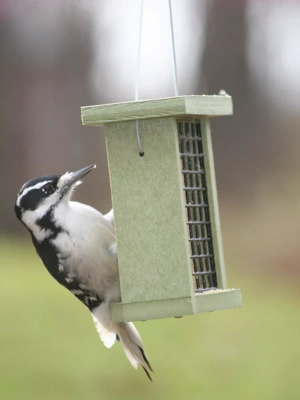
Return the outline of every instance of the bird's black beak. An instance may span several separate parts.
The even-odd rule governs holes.
[[[87,167],[81,169],[75,172],[72,172],[69,177],[68,180],[68,185],[71,186],[75,183],[81,179],[94,169],[96,168],[96,165],[94,164]]]
[[[94,164],[87,167],[80,169],[80,170],[62,175],[58,183],[58,188],[60,185],[60,189],[65,193],[77,182],[79,181],[90,172],[97,167],[96,166],[95,164]]]

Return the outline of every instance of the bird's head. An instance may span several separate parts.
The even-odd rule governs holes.
[[[95,165],[91,165],[74,172],[68,172],[62,175],[53,175],[36,178],[29,181],[22,186],[17,196],[15,203],[15,212],[17,217],[27,228],[31,228],[30,224],[35,224],[45,216],[50,213],[62,202],[68,202],[71,196],[73,189],[81,183],[81,179],[97,166]]]

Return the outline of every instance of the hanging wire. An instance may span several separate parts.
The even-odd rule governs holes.
[[[170,27],[172,47],[172,56],[173,76],[173,80],[175,96],[179,96],[178,86],[177,69],[174,34],[173,21],[171,0],[168,0],[169,6],[169,11]],[[139,34],[138,45],[137,66],[136,73],[135,96],[135,101],[139,101],[139,88],[140,68],[141,50],[142,34],[143,22],[144,4],[144,0],[141,0],[140,13]],[[137,143],[140,157],[144,157],[144,153],[141,146],[139,128],[139,122],[140,121],[136,120],[136,129]]]
[[[173,26],[173,22],[172,9],[171,0],[168,0],[169,4],[169,9],[170,27],[171,35],[172,47],[172,51],[173,71],[173,80],[175,96],[179,96],[178,86],[177,69],[176,57],[175,46],[174,31]]]
[[[143,14],[144,2],[145,1],[141,0],[140,14],[139,35],[138,45],[137,66],[136,75],[135,96],[135,101],[138,101],[139,97],[139,84],[140,68],[141,48],[143,20]],[[144,153],[141,146],[140,139],[139,126],[139,122],[140,121],[136,120],[136,127],[137,143],[140,157],[144,157]]]

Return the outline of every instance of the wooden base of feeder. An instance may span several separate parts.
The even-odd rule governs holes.
[[[142,302],[130,303],[126,304],[120,303],[114,303],[110,305],[111,315],[113,322],[120,322],[141,321],[145,320],[145,314],[148,320],[162,318],[178,317],[206,312],[238,308],[242,306],[242,298],[240,289],[218,289],[201,293],[197,293],[190,297],[180,298],[174,299]]]

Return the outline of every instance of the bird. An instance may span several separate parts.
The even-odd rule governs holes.
[[[136,369],[140,365],[150,380],[152,369],[144,349],[140,335],[132,322],[113,323],[110,316],[110,303],[121,301],[116,239],[114,228],[114,214],[113,210],[104,215],[91,206],[71,200],[75,188],[82,183],[82,179],[97,166],[93,164],[73,172],[67,172],[61,175],[52,175],[35,178],[25,183],[17,194],[14,207],[17,218],[28,230],[37,253],[48,271],[54,279],[71,292],[90,312],[94,321],[96,329],[103,343],[107,348],[111,348],[116,341],[120,342],[131,365]]]

